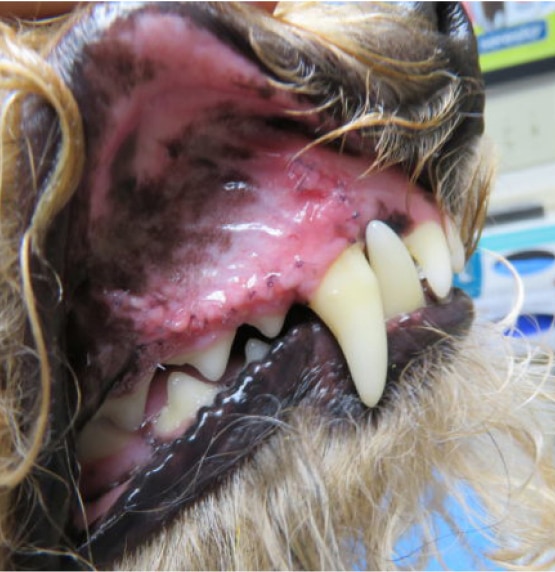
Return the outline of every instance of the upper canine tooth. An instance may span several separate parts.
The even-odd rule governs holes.
[[[378,280],[386,319],[396,315],[413,311],[425,305],[424,295],[418,274],[412,258],[402,241],[392,229],[381,221],[371,221],[366,228],[366,242],[369,260]]]
[[[465,266],[465,249],[458,230],[453,221],[449,217],[445,217],[444,222],[445,234],[450,254],[453,273],[459,273],[463,271]]]
[[[224,373],[228,363],[232,345],[235,337],[235,332],[229,332],[219,337],[217,341],[206,349],[185,353],[163,362],[169,365],[183,365],[188,364],[194,367],[205,377],[211,381],[216,381],[220,379]]]
[[[259,330],[262,334],[268,338],[275,338],[279,333],[283,327],[286,315],[282,314],[259,316],[253,319],[250,323]]]
[[[169,375],[167,382],[167,386],[168,400],[167,405],[162,408],[155,422],[154,430],[160,437],[171,433],[175,431],[185,422],[193,418],[197,411],[203,406],[210,405],[213,401],[220,388],[214,385],[201,381],[190,375],[180,372],[174,372]]]
[[[452,285],[452,280],[451,259],[445,235],[442,229],[438,223],[432,221],[428,221],[419,225],[416,229],[406,236],[403,240],[409,251],[416,260],[422,269],[431,288],[436,295],[441,298],[446,297],[450,290]]]
[[[362,251],[361,246],[357,244],[348,248],[339,256],[328,270],[308,303],[330,329],[335,336],[342,350],[361,400],[369,407],[373,407],[379,401],[384,389],[387,373],[387,337],[378,282]]]

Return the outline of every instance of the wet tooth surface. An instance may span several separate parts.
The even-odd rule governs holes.
[[[331,330],[341,347],[360,398],[367,407],[374,407],[379,400],[384,390],[387,370],[387,337],[378,282],[363,253],[360,245],[355,244],[344,251],[330,267],[311,299],[309,305]]]
[[[432,290],[440,298],[446,297],[452,286],[451,258],[445,235],[439,224],[435,222],[429,221],[419,225],[416,229],[402,239],[409,251],[421,267]]]
[[[131,439],[130,433],[124,431],[117,427],[107,418],[93,420],[86,425],[79,435],[76,442],[76,448],[77,456],[80,462],[89,462],[107,457],[124,449]]]
[[[143,420],[144,416],[145,406],[151,381],[151,377],[147,377],[139,382],[136,388],[131,393],[116,397],[111,397],[107,398],[95,416],[98,419],[106,418],[113,422],[116,426],[129,431],[133,431],[139,428]]]
[[[216,381],[220,379],[225,371],[229,358],[231,349],[235,335],[235,331],[226,333],[219,337],[217,341],[207,348],[199,351],[189,352],[184,353],[164,362],[169,365],[182,365],[189,364],[196,368],[203,376],[212,381]]]
[[[211,404],[220,389],[218,386],[203,382],[190,375],[180,372],[174,372],[169,375],[167,382],[168,404],[162,408],[154,424],[155,433],[161,436],[171,434],[178,429],[184,423],[195,416],[197,411],[202,407]]]
[[[248,340],[245,346],[245,366],[251,363],[254,361],[258,361],[263,359],[268,353],[270,349],[270,345],[258,339],[253,338]]]
[[[251,325],[255,327],[265,336],[269,338],[275,338],[280,332],[283,327],[286,315],[285,313],[281,314],[260,316],[251,321]]]
[[[465,249],[461,239],[459,231],[453,221],[449,217],[445,217],[444,222],[445,234],[450,254],[451,260],[452,270],[455,274],[463,271],[465,264]]]
[[[406,247],[398,236],[391,228],[381,221],[373,221],[368,224],[366,231],[366,240],[367,250],[371,266],[375,273],[379,284],[384,311],[384,315],[386,319],[399,314],[408,313],[424,306],[425,302],[423,291],[414,262]]]

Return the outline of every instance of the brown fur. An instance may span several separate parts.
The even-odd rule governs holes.
[[[405,370],[388,406],[372,412],[365,421],[335,422],[308,408],[292,412],[287,423],[224,485],[187,510],[173,524],[119,564],[122,569],[349,569],[357,565],[375,570],[425,566],[425,556],[433,551],[437,533],[430,525],[433,514],[445,514],[444,500],[449,494],[463,501],[461,482],[475,490],[488,516],[470,515],[499,548],[490,556],[505,565],[552,566],[555,559],[555,467],[550,436],[554,396],[550,356],[530,348],[524,357],[515,357],[497,327],[475,327],[466,340],[446,340]],[[10,566],[10,553],[25,543],[25,522],[13,515],[16,497],[30,486],[31,470],[49,438],[48,411],[54,369],[30,276],[32,256],[41,257],[44,238],[57,214],[72,197],[85,159],[78,109],[69,90],[43,58],[53,39],[72,23],[62,22],[49,27],[2,28],[0,43],[1,136],[0,253],[0,358],[1,368],[0,425],[0,539],[5,567]],[[458,222],[469,253],[475,245],[484,211],[491,170],[479,142],[435,161],[433,156],[457,124],[457,101],[468,87],[454,81],[429,105],[420,107],[411,117],[376,111],[366,104],[373,92],[422,92],[443,76],[441,63],[430,56],[433,49],[417,31],[422,21],[405,22],[392,8],[375,9],[362,23],[357,15],[338,17],[333,8],[286,6],[277,19],[232,5],[220,8],[229,17],[235,17],[247,29],[256,22],[270,35],[250,38],[255,49],[289,89],[312,94],[327,92],[319,76],[299,76],[286,51],[272,50],[267,38],[282,37],[316,58],[325,47],[366,89],[366,97],[355,104],[341,93],[330,95],[321,105],[341,118],[341,125],[323,141],[357,131],[372,139],[379,153],[373,169],[404,161],[411,164],[414,179],[427,169],[437,200]],[[56,110],[60,140],[55,171],[44,181],[40,180],[40,164],[31,163],[30,143],[20,128],[21,102],[30,93],[48,101]],[[415,525],[422,540],[421,560],[394,553],[395,543]],[[418,147],[405,144],[413,132],[426,132]],[[394,57],[410,45],[414,56],[408,63]],[[367,26],[372,34],[353,33]],[[29,393],[29,379],[37,390]],[[452,522],[453,535],[460,533]]]

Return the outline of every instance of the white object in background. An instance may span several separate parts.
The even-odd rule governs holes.
[[[525,295],[520,317],[517,326],[528,337],[546,342],[555,348],[555,330],[552,326],[555,313],[555,218],[546,218],[499,225],[484,230],[479,247],[498,253],[507,258],[518,272],[523,282]],[[465,270],[457,276],[455,283],[473,297],[479,320],[498,321],[504,318],[510,311],[514,303],[516,288],[514,277],[510,271],[497,257],[489,255],[479,248],[469,262]]]

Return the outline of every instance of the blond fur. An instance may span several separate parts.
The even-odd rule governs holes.
[[[316,412],[301,411],[244,467],[232,477],[230,484],[184,513],[173,525],[119,565],[123,569],[312,569],[345,570],[356,568],[376,570],[426,568],[427,558],[435,554],[439,536],[432,522],[434,515],[449,518],[443,505],[448,495],[465,505],[465,490],[473,489],[484,511],[467,507],[472,523],[493,543],[490,558],[505,566],[517,563],[525,569],[551,567],[555,559],[553,442],[545,443],[545,424],[552,413],[553,381],[534,360],[546,359],[538,353],[522,361],[514,359],[508,346],[492,341],[492,332],[499,341],[499,332],[489,327],[477,327],[472,338],[457,344],[456,359],[443,361],[433,348],[423,361],[404,373],[392,405],[364,422],[324,420]],[[421,550],[417,555],[394,552],[397,540],[410,531],[420,539]],[[453,540],[465,534],[451,521]]]
[[[335,421],[320,417],[316,411],[293,411],[288,423],[221,488],[191,508],[156,538],[120,562],[121,569],[349,569],[357,565],[373,569],[422,568],[437,539],[431,521],[433,514],[445,514],[444,501],[449,494],[464,502],[460,482],[475,490],[488,516],[471,515],[499,547],[490,557],[508,566],[552,566],[555,558],[555,474],[552,443],[545,434],[553,419],[554,391],[549,357],[531,349],[527,358],[515,358],[497,330],[475,328],[467,340],[452,340],[453,350],[435,348],[405,371],[388,407],[376,411],[365,421]],[[0,390],[0,567],[9,567],[10,552],[24,544],[24,529],[12,519],[14,499],[47,442],[51,368],[30,274],[30,255],[41,257],[45,236],[57,214],[67,204],[77,186],[85,158],[80,114],[71,93],[44,57],[54,40],[72,21],[49,25],[7,27],[0,29],[0,91],[2,98],[0,121]],[[408,160],[415,180],[459,120],[452,114],[463,87],[457,79],[428,106],[428,114],[402,117],[369,109],[371,89],[421,89],[444,71],[414,30],[425,21],[407,24],[390,8],[363,19],[357,11],[350,18],[339,19],[334,7],[284,6],[275,18],[232,5],[221,7],[222,13],[234,11],[242,18],[288,37],[291,45],[316,53],[325,46],[363,78],[368,90],[358,105],[337,93],[321,106],[340,109],[342,123],[318,143],[359,131],[375,141],[378,154],[374,169]],[[492,169],[477,144],[447,167],[440,160],[430,175],[436,199],[458,221],[469,253],[474,247],[481,227]],[[20,123],[23,102],[30,94],[50,103],[58,118],[56,166],[45,181],[37,181],[38,166],[32,162],[28,141]],[[280,87],[307,93],[322,93],[320,78],[300,73],[291,61],[282,61],[255,36],[250,39],[258,55],[281,77]],[[394,38],[402,30],[421,51],[408,63],[390,58],[372,43],[379,33],[363,33],[366,27],[380,31],[380,26]],[[421,560],[394,553],[396,540],[416,525],[422,540]],[[403,143],[407,129],[411,135],[423,131],[431,135],[414,156]],[[37,390],[31,400],[21,392],[23,377],[35,377]],[[47,271],[48,279],[56,285],[57,277]]]

